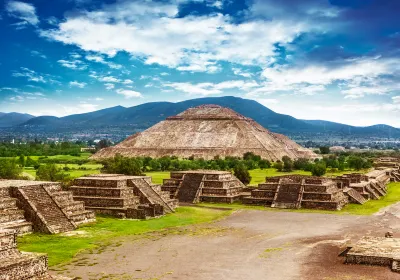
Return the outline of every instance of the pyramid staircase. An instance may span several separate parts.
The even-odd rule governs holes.
[[[24,211],[19,209],[17,206],[17,199],[10,196],[9,189],[7,188],[0,188],[0,230],[3,229],[15,230],[19,234],[32,233],[32,222],[27,222],[24,216]]]
[[[378,200],[380,198],[380,194],[372,187],[373,186],[367,185],[365,188],[370,195],[370,198],[373,199]]]
[[[304,182],[303,181],[301,185],[295,184],[280,184],[277,189],[274,199],[271,205],[272,208],[295,209],[299,209],[301,205],[302,193],[303,195],[304,190],[303,186]]]
[[[358,192],[352,188],[348,187],[347,187],[343,189],[343,193],[346,194],[349,199],[350,202],[358,204],[362,204],[361,205],[367,202],[368,200]]]
[[[143,177],[140,177],[129,180],[134,189],[135,194],[140,197],[141,203],[145,204],[156,205],[160,205],[163,209],[163,213],[171,213],[175,212],[174,208],[175,209],[177,205],[177,199],[170,199],[170,193],[167,191],[162,191],[160,185],[154,185],[148,182],[152,178]]]
[[[30,221],[34,221],[34,229],[37,231],[53,234],[75,230],[76,227],[72,221],[70,221],[68,217],[58,206],[43,186],[35,186],[34,185],[17,188],[14,193],[18,193],[18,198],[24,209],[26,209],[26,215]]]
[[[371,181],[371,186],[373,190],[381,196],[385,196],[386,194],[386,190],[383,188],[381,186],[378,181],[374,182],[375,181]]]
[[[203,185],[203,181],[205,177],[205,175],[200,173],[188,173],[184,175],[182,183],[178,189],[177,196],[179,202],[190,203],[197,203],[200,201],[200,197],[201,191]]]
[[[400,182],[400,171],[398,170],[394,171],[392,173],[392,178],[394,182]]]

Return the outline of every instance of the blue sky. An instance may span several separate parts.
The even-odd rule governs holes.
[[[323,119],[356,125],[368,125],[384,123],[400,127],[400,16],[400,1],[394,0],[206,0],[115,1],[85,0],[38,0],[34,1],[5,1],[0,10],[1,51],[0,56],[0,111],[62,116],[96,110],[117,105],[131,106],[154,101],[179,101],[198,97],[231,95],[253,99],[278,112],[304,119]]]

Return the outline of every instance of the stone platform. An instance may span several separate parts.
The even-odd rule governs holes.
[[[364,237],[355,244],[354,246],[348,247],[345,253],[345,264],[359,264],[381,266],[389,266],[392,270],[396,272],[400,272],[400,238],[372,237]]]
[[[151,177],[145,176],[128,176],[116,174],[100,174],[79,178],[74,180],[74,184],[70,189],[72,192],[75,200],[84,202],[86,209],[99,213],[124,218],[144,219],[148,217],[153,217],[162,215],[173,212],[177,205],[177,200],[169,198],[169,193],[162,191],[160,186],[151,183]]]
[[[251,191],[251,195],[243,198],[243,203],[248,204],[252,204],[268,206],[276,208],[289,208],[293,209],[304,208],[312,209],[335,210],[341,210],[343,206],[348,203],[348,199],[344,194],[342,189],[338,187],[337,182],[327,178],[297,175],[287,175],[289,176],[272,177],[266,178],[266,182],[258,185],[259,186]]]
[[[171,172],[170,179],[164,179],[161,189],[170,193],[170,197],[177,199],[181,202],[188,203],[208,202],[225,203],[232,203],[235,201],[240,201],[242,196],[242,192],[245,186],[234,176],[230,172],[226,171],[202,170],[196,170],[194,171],[183,171]]]
[[[48,267],[47,255],[43,254],[21,252],[17,250],[17,246],[16,241],[17,231],[0,229],[0,280],[37,280],[41,279],[46,280],[54,280],[69,279],[64,277],[60,278],[55,276],[52,276],[47,273]]]
[[[74,201],[71,192],[64,191],[59,183],[49,182],[14,180],[2,180],[0,183],[0,229],[14,229],[20,234],[28,233],[33,231],[53,234],[63,232],[75,230],[79,224],[95,221],[95,217],[93,212],[85,210],[83,202]]]

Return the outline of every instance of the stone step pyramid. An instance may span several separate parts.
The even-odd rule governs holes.
[[[293,159],[300,158],[312,159],[319,157],[311,151],[300,146],[286,136],[270,132],[252,119],[245,117],[230,109],[215,105],[203,105],[194,108],[190,108],[176,116],[172,116],[144,131],[131,136],[116,146],[103,149],[91,157],[96,160],[113,157],[117,154],[129,157],[148,157],[157,158],[165,156],[175,156],[179,158],[186,158],[190,157],[208,159],[213,159],[217,156],[223,158],[229,156],[242,157],[244,153],[250,152],[272,161],[281,160],[284,155]]]

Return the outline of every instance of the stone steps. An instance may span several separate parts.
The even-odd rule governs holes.
[[[24,219],[24,211],[17,208],[13,209],[0,210],[0,223],[4,223],[11,222],[16,220],[20,220]]]
[[[22,220],[15,220],[11,222],[4,223],[0,223],[0,229],[5,229],[14,230],[20,235],[33,232],[32,231],[32,223],[30,222],[28,222],[24,219],[20,219]]]
[[[116,208],[130,207],[138,204],[139,200],[139,198],[133,195],[128,196],[130,197],[106,197],[84,196],[74,196],[74,199],[79,201],[83,201],[85,205],[85,208],[92,207],[103,207],[106,205],[109,207],[118,207]]]
[[[165,213],[170,213],[174,212],[174,210],[161,195],[160,193],[157,193],[147,181],[143,179],[133,179],[135,180],[131,180],[136,189],[140,194],[140,195],[145,197],[151,205],[152,204],[158,204],[162,206]]]
[[[18,207],[16,205],[17,200],[15,198],[7,197],[0,197],[0,210],[4,210],[10,208],[14,208]]]
[[[375,191],[381,196],[385,196],[386,194],[387,193],[383,190],[381,188],[378,184],[378,183],[371,182],[371,186],[373,190],[374,188],[374,192]]]
[[[83,211],[77,211],[70,214],[69,217],[76,225],[84,224],[85,223],[92,222],[96,221],[95,215],[93,211],[85,210],[81,210]]]
[[[124,196],[132,194],[132,191],[128,188],[107,188],[103,187],[101,188],[90,186],[71,186],[70,189],[73,192],[74,196],[84,196],[105,197],[124,197]]]
[[[72,197],[72,194],[64,192],[54,193],[50,196],[46,190],[41,186],[28,186],[18,190],[22,191],[27,198],[30,204],[36,209],[37,213],[42,217],[42,221],[51,233],[57,233],[74,230],[75,226],[71,222],[62,210],[61,210],[51,196],[54,196],[58,198],[63,197]]]
[[[367,185],[366,188],[366,189],[370,195],[371,199],[373,199],[378,200],[380,197],[380,195],[371,187]]]
[[[189,174],[185,174],[181,185],[178,190],[177,197],[180,203],[181,202],[192,203],[196,203],[199,199],[199,192],[201,188],[204,175],[202,174],[193,174],[187,173]]]
[[[360,204],[363,204],[367,202],[367,199],[366,199],[359,193],[355,190],[351,188],[346,188],[342,191],[350,198],[350,201]]]

